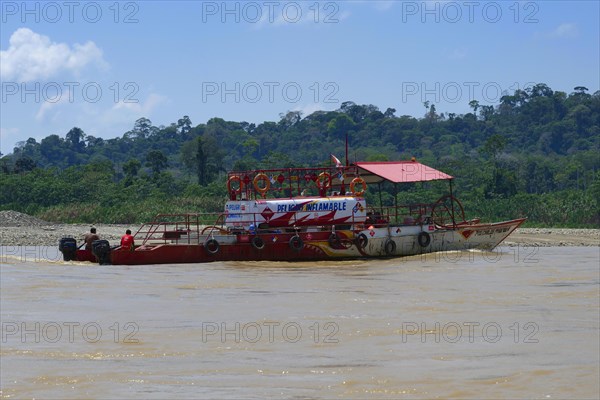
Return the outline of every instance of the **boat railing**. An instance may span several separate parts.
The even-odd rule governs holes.
[[[197,244],[205,229],[210,228],[214,230],[221,229],[216,225],[225,221],[222,213],[188,213],[186,214],[159,214],[155,216],[152,222],[142,225],[135,234],[134,237],[141,241],[141,245],[168,243],[175,240],[179,243]]]
[[[310,223],[305,222],[294,212],[286,223],[279,221],[275,223],[264,218],[260,213],[247,213],[243,214],[245,218],[244,222],[236,223],[227,220],[228,213],[202,213],[200,214],[159,214],[149,223],[142,225],[135,234],[136,242],[143,246],[164,244],[176,242],[180,244],[199,244],[216,235],[245,234],[256,234],[277,232],[282,233],[295,233],[312,230],[317,231],[353,230],[357,231],[365,228],[365,216],[357,217],[353,215],[348,219],[342,222],[316,220]]]
[[[432,224],[432,211],[435,204],[427,203],[413,203],[404,205],[377,207],[370,207],[367,211],[367,218],[366,225],[377,227],[382,227],[390,225],[425,225]]]
[[[366,213],[358,216],[354,214],[343,222],[326,221],[317,219],[309,222],[305,222],[306,212],[294,212],[286,222],[275,217],[275,223],[260,213],[245,213],[241,214],[221,213],[158,214],[151,223],[142,225],[135,234],[136,241],[144,245],[178,242],[182,244],[198,244],[216,235],[241,234],[257,234],[271,232],[290,233],[311,230],[321,231],[350,230],[359,231],[368,227],[409,226],[434,224],[432,213],[436,203],[414,203],[404,205],[381,207],[369,207]],[[236,215],[240,217],[240,221],[232,221],[231,215]]]
[[[312,168],[298,168],[266,169],[247,171],[233,171],[228,173],[227,187],[230,200],[245,200],[267,198],[286,198],[302,196],[318,196],[325,197],[328,193],[351,194],[350,185],[353,179],[359,177],[358,168],[354,166],[324,166]]]
[[[221,234],[228,233],[227,229],[225,227],[225,222],[226,214],[221,212],[213,223],[207,226],[203,226],[201,233],[201,235],[206,235],[209,237],[213,237],[216,231]]]

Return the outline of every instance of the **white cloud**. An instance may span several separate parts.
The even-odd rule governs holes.
[[[561,23],[550,35],[550,37],[564,38],[567,37],[576,37],[578,34],[577,26],[575,24],[571,23]]]
[[[43,102],[35,115],[36,122],[45,126],[63,130],[68,129],[64,124],[66,120],[69,126],[79,126],[89,134],[104,136],[109,132],[119,135],[126,131],[138,118],[145,117],[152,118],[153,112],[162,104],[168,103],[168,98],[152,92],[143,102],[133,103],[120,102],[108,107],[103,107],[98,103],[89,103],[82,101],[71,103],[67,95],[54,102]]]
[[[350,11],[345,10],[340,13],[339,17],[337,17],[337,20],[341,21],[345,20],[349,18],[351,14]]]
[[[159,106],[170,103],[168,98],[152,92],[145,100],[137,103],[132,103],[118,102],[110,107],[101,109],[95,105],[86,103],[81,105],[81,110],[79,118],[76,122],[81,126],[85,126],[87,132],[95,136],[106,137],[107,132],[111,132],[114,135],[120,135],[133,126],[133,122],[141,117],[145,117],[152,120],[155,111]]]
[[[300,111],[302,114],[302,118],[306,117],[317,111],[326,111],[332,109],[332,104],[314,103],[309,103],[304,105],[295,107],[292,111]],[[333,110],[339,108],[339,104],[334,104]]]
[[[27,28],[19,28],[10,36],[8,49],[0,51],[0,78],[4,80],[16,79],[20,82],[25,82],[49,78],[65,71],[77,74],[82,69],[91,63],[104,68],[109,65],[103,59],[102,51],[94,42],[89,41],[84,44],[75,43],[71,46],[65,43],[52,42],[48,36],[41,35]]]
[[[58,100],[53,102],[45,101],[43,102],[35,116],[35,119],[39,121],[44,120],[44,119],[49,112],[56,108],[60,104],[68,102],[68,97],[66,96],[61,96]]]
[[[162,103],[164,103],[167,99],[166,97],[153,93],[151,93],[148,97],[145,102],[141,103],[142,102],[131,103],[133,102],[125,102],[121,101],[117,103],[112,107],[111,111],[120,111],[124,110],[129,112],[134,115],[138,118],[144,116],[150,115],[154,109]]]
[[[90,104],[84,105],[81,121],[76,122],[84,129],[89,134],[98,137],[108,138],[120,136],[133,127],[134,121],[142,117],[148,118],[154,121],[154,111],[161,105],[168,104],[169,100],[167,97],[152,93],[143,102],[135,103],[126,103],[120,102],[106,109],[100,110],[96,107]]]

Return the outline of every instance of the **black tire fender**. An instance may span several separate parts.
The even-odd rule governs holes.
[[[364,233],[360,233],[355,239],[355,243],[356,245],[359,249],[363,249],[366,248],[369,239],[368,238]]]
[[[300,251],[303,249],[304,245],[302,238],[300,236],[296,235],[297,236],[294,236],[290,239],[289,244],[290,248],[295,251]]]
[[[390,238],[389,237],[385,243],[384,249],[386,254],[389,255],[394,255],[396,251],[396,243]]]
[[[329,236],[328,239],[328,243],[331,248],[339,248],[341,245],[341,240],[340,238],[336,232],[332,232]]]
[[[209,254],[214,254],[218,253],[220,249],[220,245],[216,239],[212,238],[207,240],[204,244],[204,246],[206,250]]]
[[[264,249],[265,245],[265,241],[260,237],[258,236],[254,236],[251,240],[251,244],[255,249],[260,250]]]
[[[431,238],[428,232],[427,232],[421,231],[423,232],[420,232],[417,239],[418,239],[418,244],[422,247],[426,247],[430,244],[431,240]]]

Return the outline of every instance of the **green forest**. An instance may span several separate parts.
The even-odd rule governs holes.
[[[346,134],[349,142],[349,161],[417,160],[454,176],[454,193],[464,204],[467,217],[493,221],[525,216],[529,218],[526,226],[599,227],[600,220],[600,91],[590,94],[586,87],[578,86],[570,93],[554,91],[544,83],[503,96],[497,105],[481,105],[475,99],[468,104],[473,111],[462,115],[438,111],[435,105],[425,101],[422,118],[399,114],[395,109],[344,102],[336,111],[318,111],[306,116],[296,110],[282,113],[279,120],[259,123],[226,121],[217,117],[195,126],[187,115],[167,126],[154,126],[147,117],[134,121],[132,129],[113,139],[94,137],[76,126],[62,135],[51,134],[38,142],[33,138],[17,143],[12,153],[0,158],[0,210],[16,210],[55,222],[112,223],[142,223],[159,213],[222,211],[226,195],[226,171],[255,169],[330,165],[330,153],[344,159]],[[397,194],[399,204],[435,201],[447,187],[432,183],[403,186]],[[394,205],[393,188],[384,186],[383,205]],[[366,195],[370,204],[378,205],[379,198],[370,187]]]

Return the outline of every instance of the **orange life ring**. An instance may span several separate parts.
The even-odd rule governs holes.
[[[367,187],[366,183],[364,179],[360,177],[356,177],[351,181],[350,185],[350,189],[351,191],[354,195],[355,196],[359,197],[363,195],[367,188]],[[359,183],[362,187],[363,188],[359,191],[356,190],[355,187]]]
[[[232,176],[227,180],[227,185],[228,193],[232,193],[233,192],[236,196],[242,193],[243,182],[242,179],[238,176]],[[233,182],[237,182],[239,187],[237,188],[239,189],[232,189],[232,184]]]
[[[270,189],[270,185],[271,183],[267,175],[263,173],[258,173],[253,180],[253,183],[255,190],[263,196],[263,199],[265,197],[265,193]],[[262,182],[264,182],[264,186],[259,185]]]
[[[331,175],[327,172],[322,172],[318,177],[316,181],[317,185],[319,189],[327,189],[331,187],[332,181]]]

